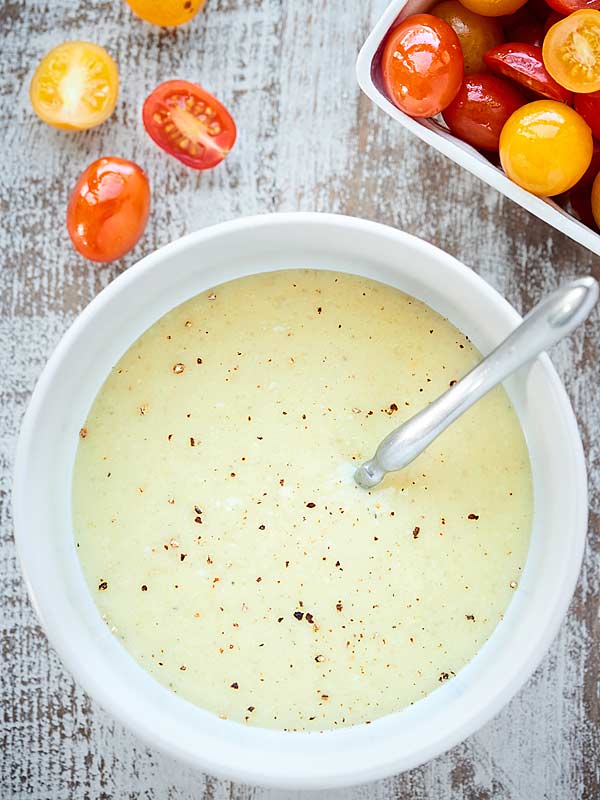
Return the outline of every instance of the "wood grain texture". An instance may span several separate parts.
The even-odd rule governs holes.
[[[74,317],[102,287],[143,254],[191,230],[240,215],[283,210],[313,210],[349,213],[394,225],[436,243],[471,266],[521,310],[563,280],[600,269],[594,257],[407,134],[360,95],[353,76],[357,50],[384,7],[385,0],[212,0],[188,27],[172,31],[156,29],[135,19],[121,0],[5,0],[0,6],[0,95],[3,166],[0,176],[1,239],[0,304],[0,394],[2,666],[2,736],[0,797],[13,799],[142,798],[217,800],[284,800],[297,794],[243,787],[198,774],[143,746],[77,688],[49,646],[28,601],[15,556],[9,500],[13,454],[21,415],[45,360]],[[460,746],[421,768],[375,785],[315,797],[387,800],[532,800],[600,797],[600,405],[598,401],[600,329],[598,312],[591,323],[552,353],[579,417],[590,470],[591,526],[584,566],[569,615],[543,664],[521,692],[498,717]],[[134,252],[119,264],[98,267],[79,259],[68,244],[64,222],[66,198],[82,167],[105,153],[133,158],[147,169],[155,194],[148,232]],[[96,131],[68,134],[48,128],[34,118],[28,103],[28,83],[35,64],[50,47],[66,39],[88,39],[106,45],[121,67],[122,87],[116,114]],[[143,133],[139,113],[144,96],[159,82],[175,76],[202,82],[230,107],[239,125],[240,140],[227,162],[209,174],[193,173],[159,151]]]

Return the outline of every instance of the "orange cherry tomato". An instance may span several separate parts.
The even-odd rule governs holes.
[[[543,61],[550,75],[563,87],[577,93],[588,93],[600,90],[600,10],[579,10],[559,21],[548,30],[543,42]]]
[[[459,39],[453,29],[444,21],[430,14],[416,14],[405,19],[391,31],[384,48],[381,65],[384,88],[390,98],[402,111],[413,117],[431,117],[443,110],[454,99],[462,80],[464,62]]]
[[[591,203],[592,213],[596,226],[600,227],[600,173],[595,179],[592,186],[591,195]]]
[[[81,255],[93,261],[109,262],[120,258],[133,248],[144,232],[150,209],[150,190],[146,173],[136,164],[123,158],[105,157],[91,163],[79,178],[70,196],[67,212],[67,225],[69,234],[75,248]]]
[[[192,19],[205,4],[206,0],[126,0],[127,4],[136,15],[144,20],[156,25],[166,27],[182,25]]]
[[[502,27],[499,21],[490,17],[484,17],[469,10],[456,0],[445,0],[433,8],[431,13],[448,23],[458,36],[464,59],[464,71],[467,75],[484,71],[485,67],[483,56],[487,51],[503,42],[504,38]]]
[[[553,196],[566,191],[575,185],[585,173],[591,161],[593,150],[592,136],[589,127],[577,112],[564,104],[551,100],[541,100],[526,104],[512,114],[503,127],[500,138],[500,158],[503,169],[512,180],[525,189],[539,196]]]
[[[49,51],[37,67],[30,83],[30,100],[34,111],[45,123],[58,128],[80,130],[94,127],[102,123],[115,109],[119,86],[118,69],[113,59],[103,47],[89,42],[74,41],[61,44]]]
[[[237,135],[235,122],[225,107],[213,96],[196,84],[181,80],[172,80],[159,85],[146,99],[142,112],[144,128],[157,145],[189,167],[199,170],[209,169],[221,163],[233,148]]]
[[[527,0],[461,0],[462,4],[471,11],[486,16],[497,17],[512,14],[526,4]]]

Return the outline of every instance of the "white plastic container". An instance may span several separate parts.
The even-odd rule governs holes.
[[[366,276],[399,288],[423,300],[465,332],[479,349],[487,353],[519,323],[520,316],[502,297],[471,270],[433,246],[395,229],[350,217],[299,213],[240,219],[196,232],[150,255],[121,275],[94,299],[65,334],[40,377],[24,419],[18,447],[13,498],[17,545],[30,596],[48,637],[69,670],[92,697],[145,742],[205,771],[240,781],[295,789],[336,787],[370,781],[414,767],[453,746],[489,720],[517,692],[540,661],[556,633],[570,601],[580,567],[587,524],[586,476],[581,444],[569,401],[548,356],[542,356],[505,383],[526,435],[534,476],[535,510],[531,544],[522,579],[503,621],[473,660],[453,678],[416,705],[368,724],[321,733],[287,733],[244,726],[218,717],[187,702],[156,682],[128,653],[103,622],[85,582],[76,552],[71,517],[71,480],[79,430],[100,387],[113,365],[138,337],[163,314],[194,295],[229,280],[257,272],[296,267],[335,269]]]
[[[474,148],[455,137],[442,125],[433,120],[412,118],[396,107],[386,96],[380,77],[380,60],[382,48],[388,33],[398,21],[412,14],[429,11],[439,0],[393,0],[369,35],[359,54],[356,67],[357,80],[361,88],[369,98],[389,115],[433,147],[495,188],[527,210],[595,253],[600,255],[600,236],[585,225],[563,210],[550,199],[542,199],[521,188],[507,177],[502,170],[494,166]]]

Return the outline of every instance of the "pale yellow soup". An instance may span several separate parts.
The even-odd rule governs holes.
[[[164,316],[138,339],[109,374],[81,431],[73,482],[73,515],[78,552],[86,579],[105,622],[133,657],[160,682],[184,698],[224,718],[258,726],[294,730],[328,729],[370,721],[415,703],[455,675],[480,649],[501,619],[518,584],[527,553],[532,517],[532,484],[527,450],[517,417],[504,390],[498,388],[459,420],[404,471],[390,475],[370,493],[353,484],[353,471],[387,433],[447,389],[481,357],[464,334],[424,304],[388,286],[360,277],[328,271],[294,270],[261,274],[231,282],[195,297]]]

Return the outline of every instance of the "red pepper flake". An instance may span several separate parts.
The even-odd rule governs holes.
[[[343,605],[341,600],[336,603],[336,609],[338,612],[342,612],[343,608]]]
[[[307,504],[306,502],[306,507],[311,509],[314,508],[315,508],[316,504],[313,502],[308,502]]]
[[[475,621],[475,616],[472,614],[466,614],[465,616],[467,620],[471,621]]]
[[[420,527],[416,526],[413,530],[413,534],[412,532],[413,539],[417,539],[419,536],[420,531]]]
[[[98,589],[100,591],[105,591],[108,587],[108,582],[103,579],[99,582]]]
[[[239,689],[239,685],[238,682],[233,682],[230,686],[230,688],[232,688],[236,690]]]
[[[195,441],[194,437],[190,437],[189,442],[191,447],[195,447],[196,442]]]
[[[148,586],[146,584],[142,584],[144,585],[141,585],[141,591],[143,592],[147,592],[148,590]]]
[[[186,559],[187,555],[188,554],[181,553],[180,556],[180,561],[182,562]]]
[[[479,515],[473,514],[475,513],[471,513],[468,515],[468,519],[471,520],[477,520],[479,519]]]
[[[398,407],[396,403],[391,403],[390,406],[390,411],[393,412],[394,412],[398,411]]]
[[[293,615],[299,621],[303,619],[304,615],[304,613],[300,611],[295,611]]]
[[[87,437],[88,433],[88,432],[87,428],[83,427],[82,427],[79,432],[79,435],[81,439],[85,439]]]
[[[179,362],[172,366],[172,372],[175,374],[179,374],[183,373],[185,369],[185,365],[183,363]]]
[[[314,622],[314,618],[312,614],[307,612],[305,615],[306,621],[313,625]]]

